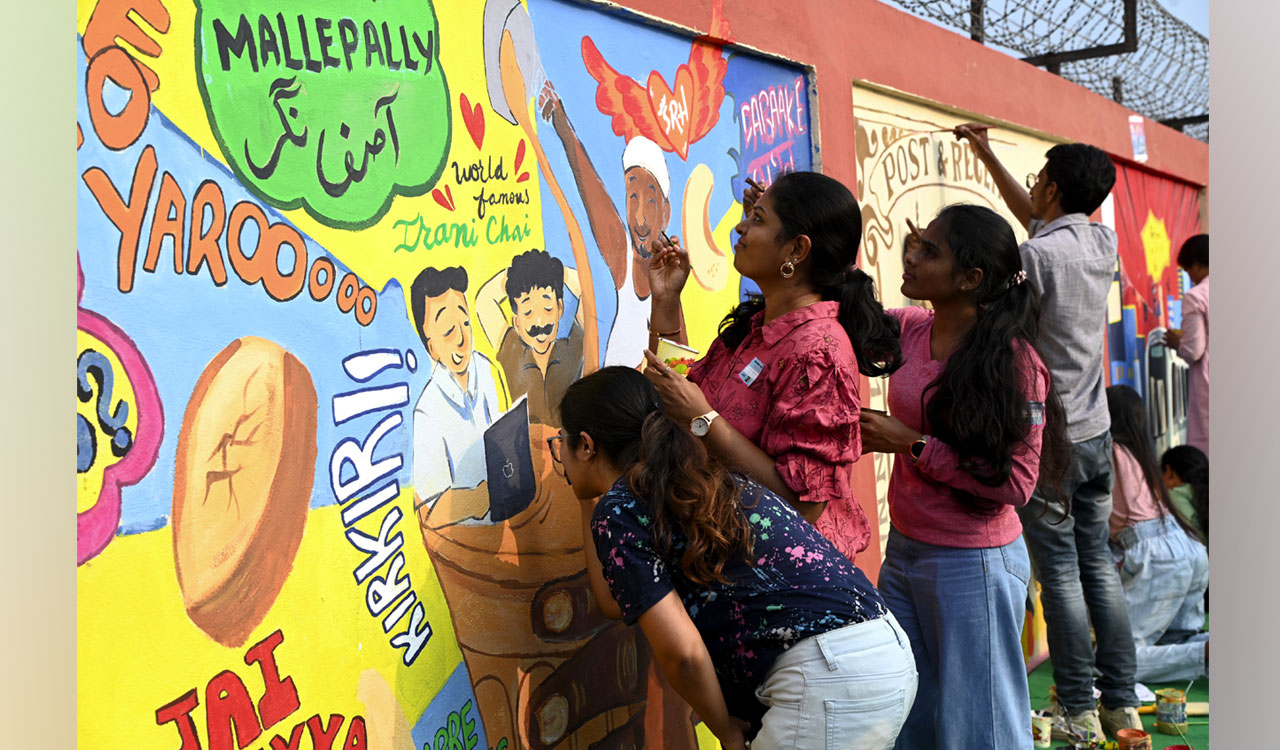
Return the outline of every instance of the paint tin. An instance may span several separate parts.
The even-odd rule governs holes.
[[[1033,747],[1038,748],[1047,748],[1051,747],[1051,738],[1052,722],[1049,712],[1037,710],[1032,712],[1031,723],[1033,743]]]
[[[1118,745],[1121,750],[1152,750],[1151,736],[1141,729],[1125,728],[1117,731],[1116,738]]]
[[[1186,716],[1186,696],[1184,691],[1174,688],[1164,688],[1156,691],[1156,720],[1155,727],[1157,731],[1170,735],[1185,733],[1188,726]]]

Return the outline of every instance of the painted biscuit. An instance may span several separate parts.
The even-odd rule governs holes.
[[[254,336],[233,341],[208,364],[196,384],[184,415],[176,453],[172,516],[175,567],[186,610],[193,623],[217,642],[227,647],[241,646],[270,609],[290,571],[301,541],[314,479],[317,427],[317,398],[310,374],[299,360],[276,343]]]

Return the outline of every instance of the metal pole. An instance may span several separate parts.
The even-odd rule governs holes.
[[[970,35],[972,40],[981,43],[985,43],[985,21],[984,16],[985,0],[970,0]]]

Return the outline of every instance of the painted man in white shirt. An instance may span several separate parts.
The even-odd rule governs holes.
[[[548,85],[542,91],[540,101],[543,117],[551,122],[564,147],[587,213],[592,233],[611,272],[617,294],[617,309],[606,347],[604,365],[641,366],[649,336],[650,292],[648,278],[648,266],[654,240],[659,240],[670,219],[670,180],[664,152],[653,140],[636,135],[625,146],[622,162],[625,191],[626,220],[624,224],[591,161],[573,129],[554,90]]]
[[[415,406],[413,430],[413,477],[416,507],[431,509],[450,490],[475,488],[487,479],[483,434],[500,414],[497,390],[489,359],[474,350],[469,307],[465,294],[468,282],[466,271],[460,267],[441,269],[426,267],[411,285],[411,305],[415,326],[433,363],[432,374]],[[482,493],[469,493],[475,507],[452,509],[460,517],[483,518],[488,514],[487,502],[479,502]]]

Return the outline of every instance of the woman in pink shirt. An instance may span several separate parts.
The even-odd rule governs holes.
[[[734,247],[734,269],[757,284],[763,294],[748,298],[728,314],[707,354],[691,367],[686,380],[652,355],[659,337],[686,342],[680,294],[689,273],[688,254],[676,243],[656,246],[649,273],[653,292],[648,376],[661,393],[669,415],[690,425],[716,456],[735,465],[790,503],[850,560],[869,544],[870,526],[852,491],[852,466],[861,455],[858,426],[860,402],[858,371],[874,377],[894,371],[901,360],[897,321],[885,314],[875,295],[872,279],[855,267],[861,236],[861,213],[855,198],[842,183],[815,172],[793,172],[780,177],[762,193],[752,188],[744,195],[744,217],[736,229],[740,237]]]
[[[1068,457],[1064,414],[1035,345],[1039,331],[1039,294],[1025,280],[1018,245],[1008,222],[988,208],[970,205],[947,206],[907,248],[901,292],[908,298],[932,302],[932,310],[914,307],[888,311],[901,321],[904,364],[889,380],[888,402],[892,416],[867,411],[862,414],[863,449],[897,454],[887,493],[892,525],[879,583],[884,599],[912,641],[919,674],[918,695],[898,740],[898,748],[1029,748],[1030,703],[1021,640],[1030,565],[1015,507],[1026,504],[1037,481],[1060,482]]]
[[[1168,682],[1192,679],[1208,675],[1208,632],[1202,632],[1205,621],[1205,594],[1209,581],[1208,553],[1197,530],[1186,523],[1175,510],[1154,454],[1143,399],[1132,387],[1111,385],[1106,392],[1110,414],[1116,482],[1112,493],[1111,546],[1120,561],[1120,574],[1135,644],[1137,664],[1135,678],[1142,681]]]

